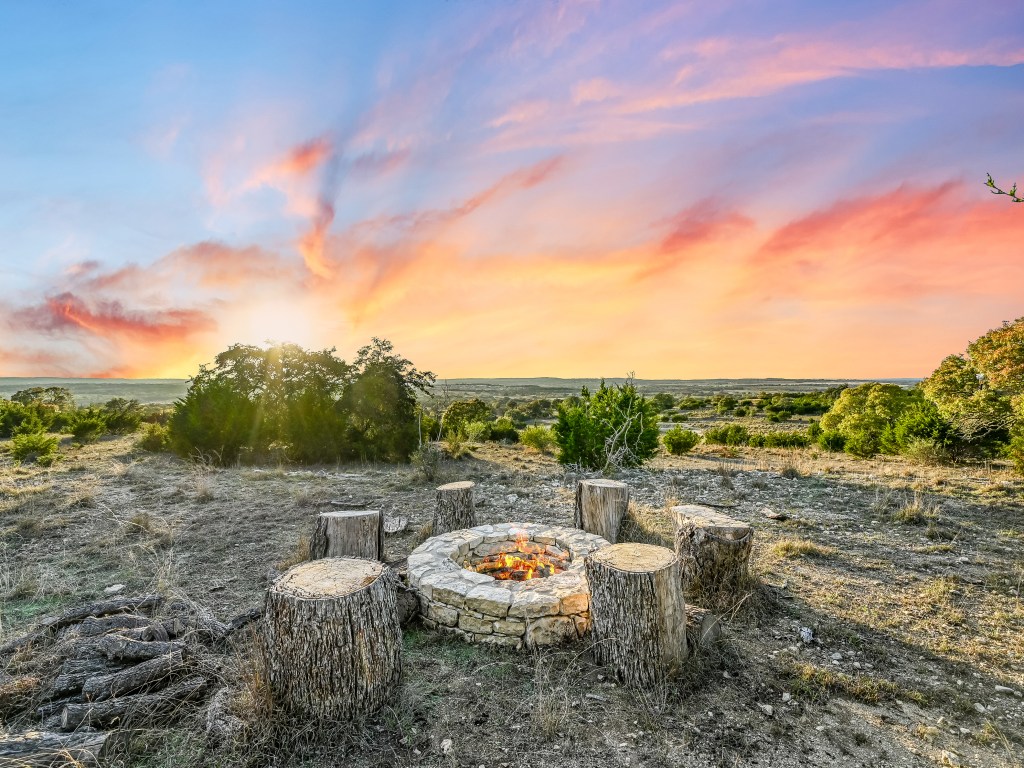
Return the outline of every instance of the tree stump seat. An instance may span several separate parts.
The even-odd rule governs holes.
[[[628,485],[623,482],[605,479],[588,479],[579,481],[576,492],[574,526],[601,537],[614,544],[622,521],[628,509],[629,493]]]
[[[436,506],[433,519],[432,534],[436,536],[444,533],[476,527],[476,517],[474,497],[474,490],[475,484],[471,481],[459,481],[442,485],[436,489]]]
[[[381,562],[352,558],[326,558],[298,564],[279,577],[269,588],[264,609],[263,648],[271,693],[276,703],[288,712],[324,719],[345,720],[377,710],[396,695],[401,675],[401,634],[396,602],[399,576]]]
[[[383,516],[379,510],[339,510],[319,513],[310,540],[310,559],[349,557],[373,560],[382,560],[384,535]]]
[[[586,558],[586,573],[590,588],[591,629],[595,656],[599,662],[612,668],[621,681],[629,686],[644,687],[660,684],[673,676],[687,656],[687,615],[683,594],[679,560],[669,548],[645,544],[623,543],[603,548]]]
[[[704,506],[694,505],[680,505],[672,508],[675,525],[675,550],[681,562],[684,583],[688,592],[708,596],[712,603],[720,602],[717,598],[734,594],[742,589],[747,576],[748,563],[753,541],[753,528],[748,524]]]

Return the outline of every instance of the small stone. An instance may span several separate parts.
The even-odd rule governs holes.
[[[995,691],[1000,693],[1011,694],[1017,694],[1012,688],[1006,686],[1000,685],[995,685]]]
[[[813,638],[813,632],[810,628],[806,627],[801,627],[799,631],[801,640],[806,644],[812,643]]]
[[[788,692],[783,692],[781,697],[783,702],[788,702],[792,700],[792,695]]]
[[[831,654],[831,659],[834,661],[841,661],[843,658],[843,654],[838,652]]]
[[[973,706],[977,712],[981,714],[985,714],[987,710],[983,704],[976,702]]]
[[[760,709],[761,709],[767,717],[772,717],[774,713],[774,709],[772,705],[764,704],[759,704]]]
[[[103,592],[106,594],[115,594],[119,593],[125,589],[126,585],[118,583],[104,588]]]
[[[452,739],[448,738],[442,740],[440,745],[441,751],[444,755],[449,755],[453,750],[453,744]]]
[[[955,753],[948,751],[943,751],[941,754],[942,764],[951,768],[960,768],[961,764],[959,758]]]

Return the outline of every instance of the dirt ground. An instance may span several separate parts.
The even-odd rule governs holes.
[[[509,768],[549,766],[1014,766],[1024,766],[1024,483],[999,466],[923,467],[892,458],[865,461],[811,450],[701,449],[685,457],[659,457],[649,467],[618,476],[631,485],[631,512],[623,536],[633,540],[669,542],[669,505],[711,503],[756,527],[753,572],[759,583],[726,619],[725,640],[690,659],[680,681],[667,690],[636,692],[618,686],[580,644],[533,654],[473,646],[412,626],[404,634],[404,688],[395,706],[342,733],[269,743],[246,707],[245,684],[252,679],[252,644],[242,637],[224,660],[222,678],[235,691],[233,707],[250,728],[233,745],[206,746],[199,712],[166,729],[138,734],[120,764],[148,766],[209,765],[479,766]],[[152,590],[189,596],[225,620],[261,602],[268,580],[298,557],[314,516],[332,501],[410,518],[406,531],[386,537],[386,559],[400,562],[420,541],[433,510],[435,486],[458,478],[477,481],[478,522],[533,521],[571,526],[575,477],[552,458],[519,446],[475,445],[471,457],[446,463],[432,482],[411,466],[370,465],[215,469],[141,451],[130,436],[79,448],[61,446],[67,457],[52,467],[17,466],[0,456],[0,639],[24,632],[35,620],[70,604],[97,598],[110,584],[125,584],[125,594]],[[0,677],[19,673],[10,663]]]

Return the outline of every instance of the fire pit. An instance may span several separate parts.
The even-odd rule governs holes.
[[[589,593],[583,572],[584,556],[609,544],[605,539],[580,530],[532,523],[500,523],[456,531],[428,539],[408,557],[409,584],[418,592],[425,626],[456,634],[467,640],[518,648],[550,645],[580,638],[589,628]]]

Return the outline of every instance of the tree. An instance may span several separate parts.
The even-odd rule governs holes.
[[[467,400],[458,400],[450,404],[445,410],[442,417],[443,430],[446,434],[457,432],[468,424],[475,422],[490,422],[493,418],[492,410],[485,402],[478,398]]]
[[[657,452],[659,435],[658,412],[654,405],[639,393],[630,377],[624,385],[608,387],[602,379],[598,390],[592,394],[584,387],[579,398],[567,398],[558,405],[558,420],[552,428],[560,449],[559,460],[564,464],[576,464],[585,468],[603,470],[640,466]]]

